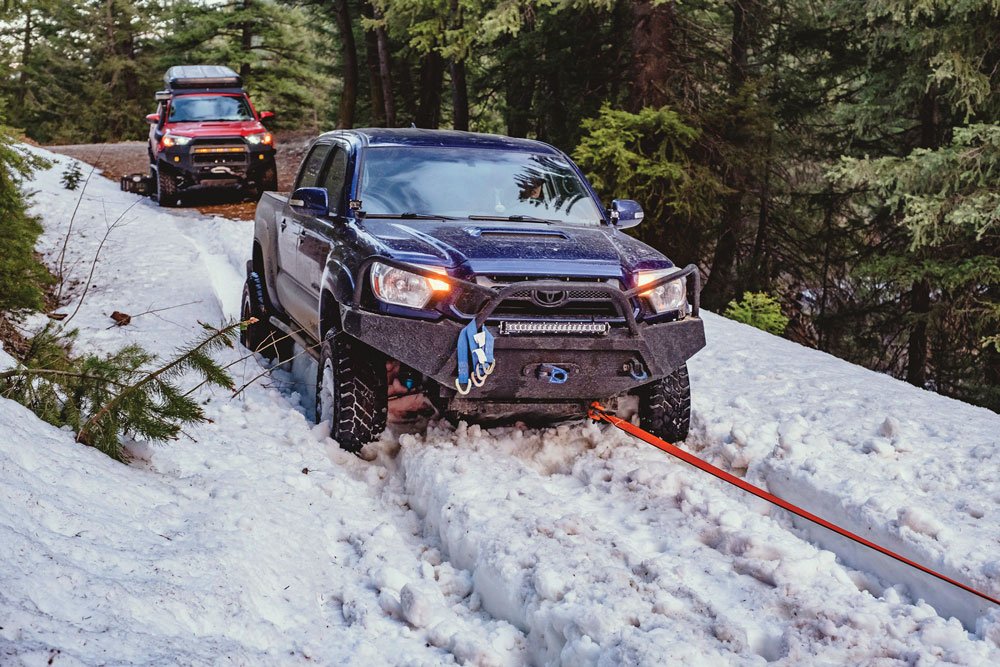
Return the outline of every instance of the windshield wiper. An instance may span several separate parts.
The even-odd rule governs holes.
[[[473,215],[468,216],[468,220],[489,221],[530,222],[552,224],[561,224],[562,221],[554,219],[548,219],[525,215],[515,215],[505,216]]]
[[[365,217],[370,218],[383,219],[406,219],[429,220],[454,220],[455,218],[451,216],[441,215],[425,214],[413,212],[391,213],[366,213]]]

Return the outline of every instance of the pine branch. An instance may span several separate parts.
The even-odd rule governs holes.
[[[94,440],[94,432],[102,429],[103,422],[114,419],[116,410],[125,402],[138,395],[150,384],[155,384],[154,389],[167,398],[173,398],[173,407],[184,410],[188,419],[181,418],[181,421],[189,421],[201,416],[195,412],[186,412],[186,404],[182,402],[183,396],[174,397],[167,384],[161,381],[179,370],[197,364],[196,368],[200,369],[205,366],[203,359],[192,362],[193,358],[221,343],[221,339],[226,339],[244,323],[237,322],[218,329],[214,329],[212,334],[189,350],[165,365],[147,374],[137,382],[116,395],[104,404],[89,418],[83,424],[77,434],[77,441],[86,444]],[[232,388],[232,380],[222,384]]]

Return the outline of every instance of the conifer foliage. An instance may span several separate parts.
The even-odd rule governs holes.
[[[0,311],[41,307],[43,295],[42,288],[51,280],[45,268],[34,255],[34,245],[42,230],[39,222],[27,214],[25,201],[20,189],[20,181],[29,175],[34,167],[40,166],[40,161],[16,147],[4,128],[0,125]]]
[[[726,317],[749,325],[775,335],[783,334],[790,320],[781,313],[780,304],[771,296],[765,293],[746,292],[740,301],[730,301],[724,313]]]
[[[91,354],[75,357],[67,352],[67,337],[49,328],[34,338],[30,349],[21,366],[0,373],[0,396],[18,401],[50,424],[72,427],[78,442],[92,446],[120,461],[127,460],[123,444],[124,439],[167,440],[176,438],[185,425],[206,421],[204,412],[192,395],[195,388],[207,384],[232,390],[235,384],[227,371],[211,355],[224,347],[233,347],[235,334],[244,323],[236,323],[217,328],[203,324],[206,334],[165,363],[158,364],[155,356],[132,344],[112,354],[101,356]]]

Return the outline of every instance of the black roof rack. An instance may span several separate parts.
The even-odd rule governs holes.
[[[169,68],[164,76],[164,81],[168,91],[179,91],[188,89],[227,88],[242,89],[242,81],[240,76],[229,67],[213,65],[191,65],[187,66],[174,66]]]

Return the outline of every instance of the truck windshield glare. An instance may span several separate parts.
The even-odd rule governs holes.
[[[236,121],[253,120],[253,115],[245,99],[241,97],[217,95],[213,96],[196,95],[176,97],[170,104],[169,121],[175,122]]]
[[[364,155],[360,197],[365,213],[375,216],[408,212],[438,216],[494,220],[531,221],[542,218],[546,222],[595,226],[601,224],[602,216],[595,201],[570,164],[560,157],[526,152],[473,148],[401,147],[369,147]]]

